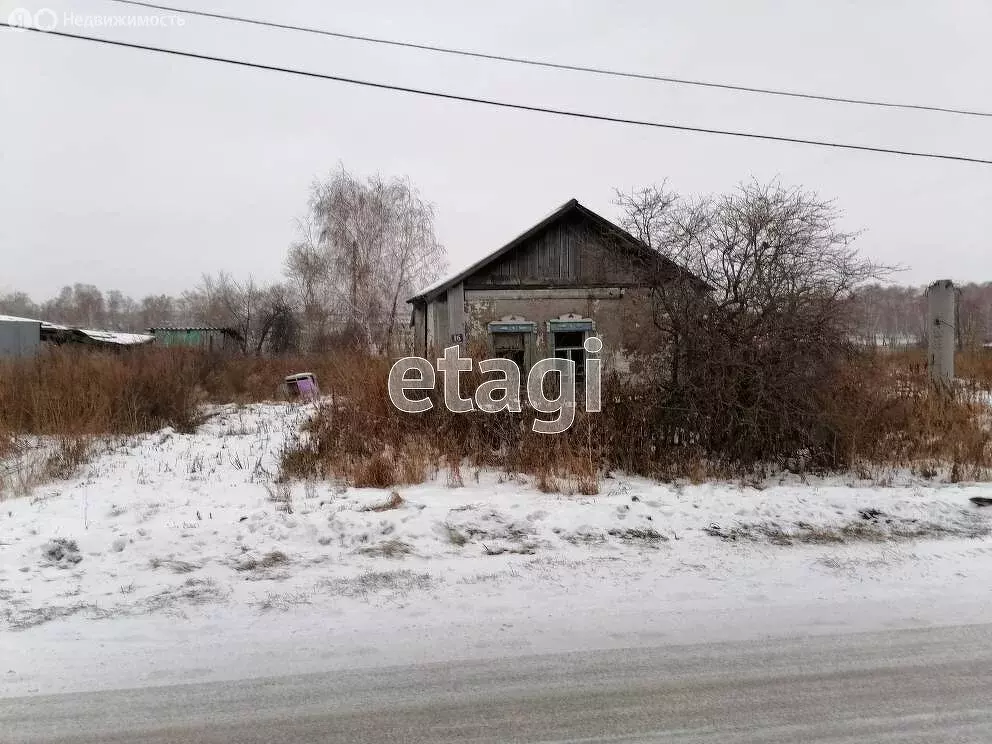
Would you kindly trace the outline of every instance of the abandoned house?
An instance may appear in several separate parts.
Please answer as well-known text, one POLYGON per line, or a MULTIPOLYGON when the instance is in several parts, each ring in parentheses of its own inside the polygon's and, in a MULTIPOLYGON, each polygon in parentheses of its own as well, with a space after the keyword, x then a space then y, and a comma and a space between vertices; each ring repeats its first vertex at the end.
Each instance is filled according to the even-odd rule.
POLYGON ((514 359, 525 372, 538 359, 554 356, 573 359, 579 370, 584 359, 583 341, 590 336, 598 336, 603 343, 601 356, 605 370, 630 371, 635 360, 656 360, 667 355, 664 338, 654 321, 653 285, 682 276, 702 288, 705 284, 619 227, 572 199, 527 231, 467 269, 411 298, 415 351, 420 357, 456 343, 468 351, 483 343, 489 355, 514 359))

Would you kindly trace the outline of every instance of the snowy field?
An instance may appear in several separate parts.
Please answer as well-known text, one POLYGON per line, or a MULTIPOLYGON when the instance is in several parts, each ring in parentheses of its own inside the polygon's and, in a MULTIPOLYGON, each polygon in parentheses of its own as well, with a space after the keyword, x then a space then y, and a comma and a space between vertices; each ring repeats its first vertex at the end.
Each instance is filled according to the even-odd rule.
POLYGON ((668 485, 611 473, 595 496, 540 493, 528 478, 465 469, 457 477, 442 470, 432 483, 392 490, 352 489, 331 482, 278 484, 279 454, 313 410, 286 404, 219 407, 195 435, 163 431, 110 445, 73 480, 40 485, 31 495, 0 502, 0 694, 11 695, 315 670, 360 665, 610 647, 984 621, 992 610, 992 510, 972 506, 970 496, 992 496, 988 484, 933 484, 898 473, 884 487, 843 477, 804 480, 794 476, 750 488, 738 484, 668 485))

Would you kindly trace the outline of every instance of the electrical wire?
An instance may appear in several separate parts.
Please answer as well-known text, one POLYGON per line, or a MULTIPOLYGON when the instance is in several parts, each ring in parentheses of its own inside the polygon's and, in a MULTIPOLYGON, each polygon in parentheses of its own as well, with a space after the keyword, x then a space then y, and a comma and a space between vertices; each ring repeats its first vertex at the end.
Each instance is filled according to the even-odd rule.
POLYGON ((866 106, 934 112, 967 116, 992 118, 992 112, 912 103, 904 103, 819 94, 650 74, 496 54, 334 31, 214 12, 181 8, 139 0, 109 0, 120 4, 273 28, 307 33, 342 39, 494 61, 591 74, 757 94, 866 106))
POLYGON ((0 27, 54 37, 74 39, 110 46, 164 54, 192 59, 222 63, 247 68, 276 72, 376 89, 501 108, 540 113, 564 117, 670 130, 804 145, 912 157, 992 165, 992 160, 962 155, 916 151, 756 133, 659 122, 516 103, 369 81, 229 58, 170 49, 148 45, 101 38, 55 30, 49 31, 0 23, 0 27))

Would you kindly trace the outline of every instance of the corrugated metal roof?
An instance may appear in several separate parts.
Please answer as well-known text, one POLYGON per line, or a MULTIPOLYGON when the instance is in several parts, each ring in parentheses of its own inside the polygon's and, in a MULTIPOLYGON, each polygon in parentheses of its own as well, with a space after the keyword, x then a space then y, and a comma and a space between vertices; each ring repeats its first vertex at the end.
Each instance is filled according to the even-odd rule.
POLYGON ((229 327, 197 326, 156 326, 147 329, 149 333, 153 333, 157 331, 216 331, 228 333, 237 334, 237 330, 229 327))
POLYGON ((150 343, 155 340, 153 335, 129 333, 104 331, 83 329, 74 329, 94 340, 103 343, 122 345, 137 345, 150 343))
POLYGON ((15 316, 5 315, 0 315, 0 322, 26 322, 41 323, 44 322, 37 319, 26 318, 15 316))

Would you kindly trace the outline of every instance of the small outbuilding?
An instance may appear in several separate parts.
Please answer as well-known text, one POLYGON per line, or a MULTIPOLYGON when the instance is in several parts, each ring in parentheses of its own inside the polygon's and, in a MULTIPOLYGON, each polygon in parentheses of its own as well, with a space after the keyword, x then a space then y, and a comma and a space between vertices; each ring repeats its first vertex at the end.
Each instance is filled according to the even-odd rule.
POLYGON ((0 358, 16 358, 34 355, 39 349, 41 342, 41 331, 42 321, 38 320, 6 315, 0 315, 0 358))
POLYGON ((241 334, 233 328, 205 326, 201 327, 154 327, 147 330, 153 336, 158 346, 169 347, 191 348, 207 351, 234 352, 240 351, 243 347, 241 334))

